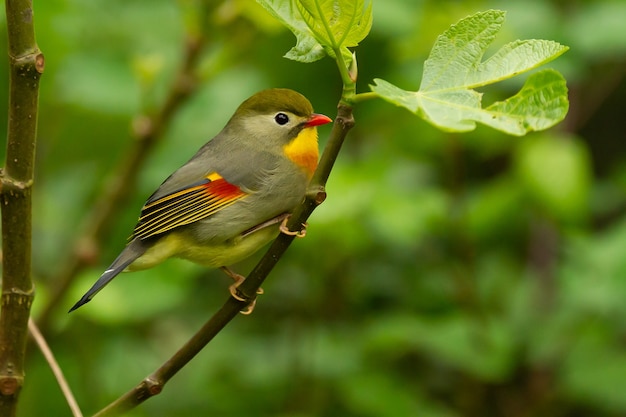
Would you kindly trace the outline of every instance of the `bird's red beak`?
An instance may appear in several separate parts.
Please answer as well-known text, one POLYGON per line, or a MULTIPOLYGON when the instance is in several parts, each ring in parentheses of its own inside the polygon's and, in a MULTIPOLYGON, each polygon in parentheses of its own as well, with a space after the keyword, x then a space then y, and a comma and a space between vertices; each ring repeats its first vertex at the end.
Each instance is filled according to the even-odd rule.
POLYGON ((313 127, 326 124, 332 122, 332 119, 322 114, 314 114, 313 113, 305 124, 306 127, 313 127))

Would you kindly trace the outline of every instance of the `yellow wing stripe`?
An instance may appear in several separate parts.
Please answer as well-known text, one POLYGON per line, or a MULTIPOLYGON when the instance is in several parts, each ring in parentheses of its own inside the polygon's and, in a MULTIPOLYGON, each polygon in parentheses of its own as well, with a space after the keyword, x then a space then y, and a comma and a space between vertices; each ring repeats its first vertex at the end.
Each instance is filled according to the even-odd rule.
POLYGON ((201 196, 202 190, 200 189, 194 190, 190 189, 187 194, 180 194, 177 200, 173 200, 165 197, 163 200, 158 200, 146 206, 142 209, 142 214, 139 220, 140 223, 150 220, 156 220, 165 216, 170 216, 176 213, 174 209, 178 208, 179 210, 184 209, 190 204, 196 201, 198 201, 201 196), (164 204, 161 206, 154 203, 164 204), (162 213, 157 217, 157 213, 162 213))
POLYGON ((160 234, 173 229, 209 217, 247 195, 237 187, 229 183, 216 173, 211 173, 205 177, 205 183, 187 188, 162 197, 145 205, 133 233, 133 237, 143 239, 160 234))
POLYGON ((138 225, 135 230, 135 236, 139 237, 161 233, 170 229, 170 226, 175 227, 176 223, 180 218, 181 214, 193 209, 193 205, 201 204, 203 196, 199 195, 202 191, 196 191, 188 196, 184 196, 178 201, 172 201, 164 207, 160 207, 153 211, 148 212, 140 217, 138 225))
POLYGON ((198 191, 203 189, 203 185, 199 185, 193 187, 181 190, 171 194, 167 195, 147 204, 143 208, 143 210, 152 208, 153 207, 164 203, 167 201, 174 200, 175 203, 178 198, 188 195, 194 191, 198 191))

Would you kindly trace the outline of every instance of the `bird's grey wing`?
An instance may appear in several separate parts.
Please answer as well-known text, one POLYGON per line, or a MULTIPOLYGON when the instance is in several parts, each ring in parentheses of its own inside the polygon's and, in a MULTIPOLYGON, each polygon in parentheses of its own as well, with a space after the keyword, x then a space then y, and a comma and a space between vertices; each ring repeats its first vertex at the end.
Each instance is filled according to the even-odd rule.
POLYGON ((264 171, 264 167, 272 166, 271 156, 265 156, 265 152, 254 152, 256 161, 248 160, 252 155, 251 151, 241 146, 231 146, 224 150, 224 143, 219 135, 202 148, 182 167, 169 176, 159 188, 147 201, 143 207, 132 237, 143 239, 160 234, 180 226, 186 225, 208 217, 254 192, 264 182, 259 173, 264 171))

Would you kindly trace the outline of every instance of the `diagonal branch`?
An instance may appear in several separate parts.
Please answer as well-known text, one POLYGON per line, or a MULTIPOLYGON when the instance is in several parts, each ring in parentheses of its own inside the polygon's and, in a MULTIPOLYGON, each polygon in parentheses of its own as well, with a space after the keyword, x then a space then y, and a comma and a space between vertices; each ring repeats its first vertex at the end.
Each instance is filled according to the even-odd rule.
MULTIPOLYGON (((160 393, 169 379, 190 361, 248 304, 253 301, 257 291, 273 268, 278 262, 293 240, 295 236, 284 234, 280 234, 244 282, 238 287, 238 291, 248 302, 237 300, 231 296, 224 304, 196 334, 177 352, 158 369, 142 381, 134 388, 126 393, 97 413, 92 417, 109 417, 119 415, 135 407, 151 397, 160 393)), ((338 108, 338 113, 329 139, 307 192, 306 199, 293 213, 287 225, 290 230, 299 230, 317 206, 323 202, 326 196, 325 185, 348 131, 353 127, 354 123, 351 106, 340 104, 338 108)))
POLYGON ((34 293, 31 277, 32 191, 37 123, 39 81, 44 69, 44 58, 35 41, 32 4, 31 0, 6 0, 6 9, 8 36, 8 54, 10 69, 9 104, 6 160, 4 168, 0 173, 0 203, 2 211, 2 238, 3 258, 2 297, 0 316, 0 416, 14 416, 24 379, 24 359, 28 331, 27 326, 34 293))

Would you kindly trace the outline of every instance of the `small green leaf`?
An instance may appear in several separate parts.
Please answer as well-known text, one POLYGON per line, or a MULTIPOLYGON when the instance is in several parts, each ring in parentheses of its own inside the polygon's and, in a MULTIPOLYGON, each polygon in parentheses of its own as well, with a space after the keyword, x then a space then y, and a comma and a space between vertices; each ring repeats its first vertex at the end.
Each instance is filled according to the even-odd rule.
POLYGON ((365 7, 364 0, 295 0, 302 17, 315 36, 318 42, 325 46, 335 49, 346 47, 354 47, 367 36, 371 28, 372 22, 372 6, 371 2, 365 7))
POLYGON ((355 8, 355 11, 360 12, 359 23, 350 27, 345 40, 345 46, 351 47, 356 46, 364 39, 365 39, 371 30, 373 21, 372 8, 372 4, 370 1, 364 8, 362 0, 359 6, 355 8))
POLYGON ((285 58, 301 62, 314 62, 326 56, 326 52, 304 21, 293 0, 257 0, 258 3, 292 32, 296 37, 296 45, 285 54, 285 58))
POLYGON ((403 90, 381 79, 375 79, 371 89, 381 97, 395 104, 405 107, 439 128, 452 131, 465 131, 474 130, 476 121, 513 135, 523 135, 531 131, 542 130, 552 126, 564 118, 568 109, 566 81, 558 72, 551 70, 542 71, 531 76, 520 91, 509 99, 495 103, 483 109, 481 104, 482 94, 472 89, 507 79, 540 66, 564 53, 568 48, 553 41, 537 40, 519 40, 505 45, 487 60, 482 61, 482 57, 500 30, 506 12, 491 10, 473 15, 452 26, 437 39, 429 57, 424 64, 424 73, 419 91, 414 92, 403 90))
POLYGON ((357 46, 369 33, 372 23, 372 5, 370 1, 366 6, 365 0, 256 0, 268 11, 294 33, 297 39, 296 45, 284 57, 294 60, 304 62, 312 62, 322 58, 327 54, 334 58, 336 49, 340 51, 347 65, 351 63, 352 55, 348 48, 357 46))

